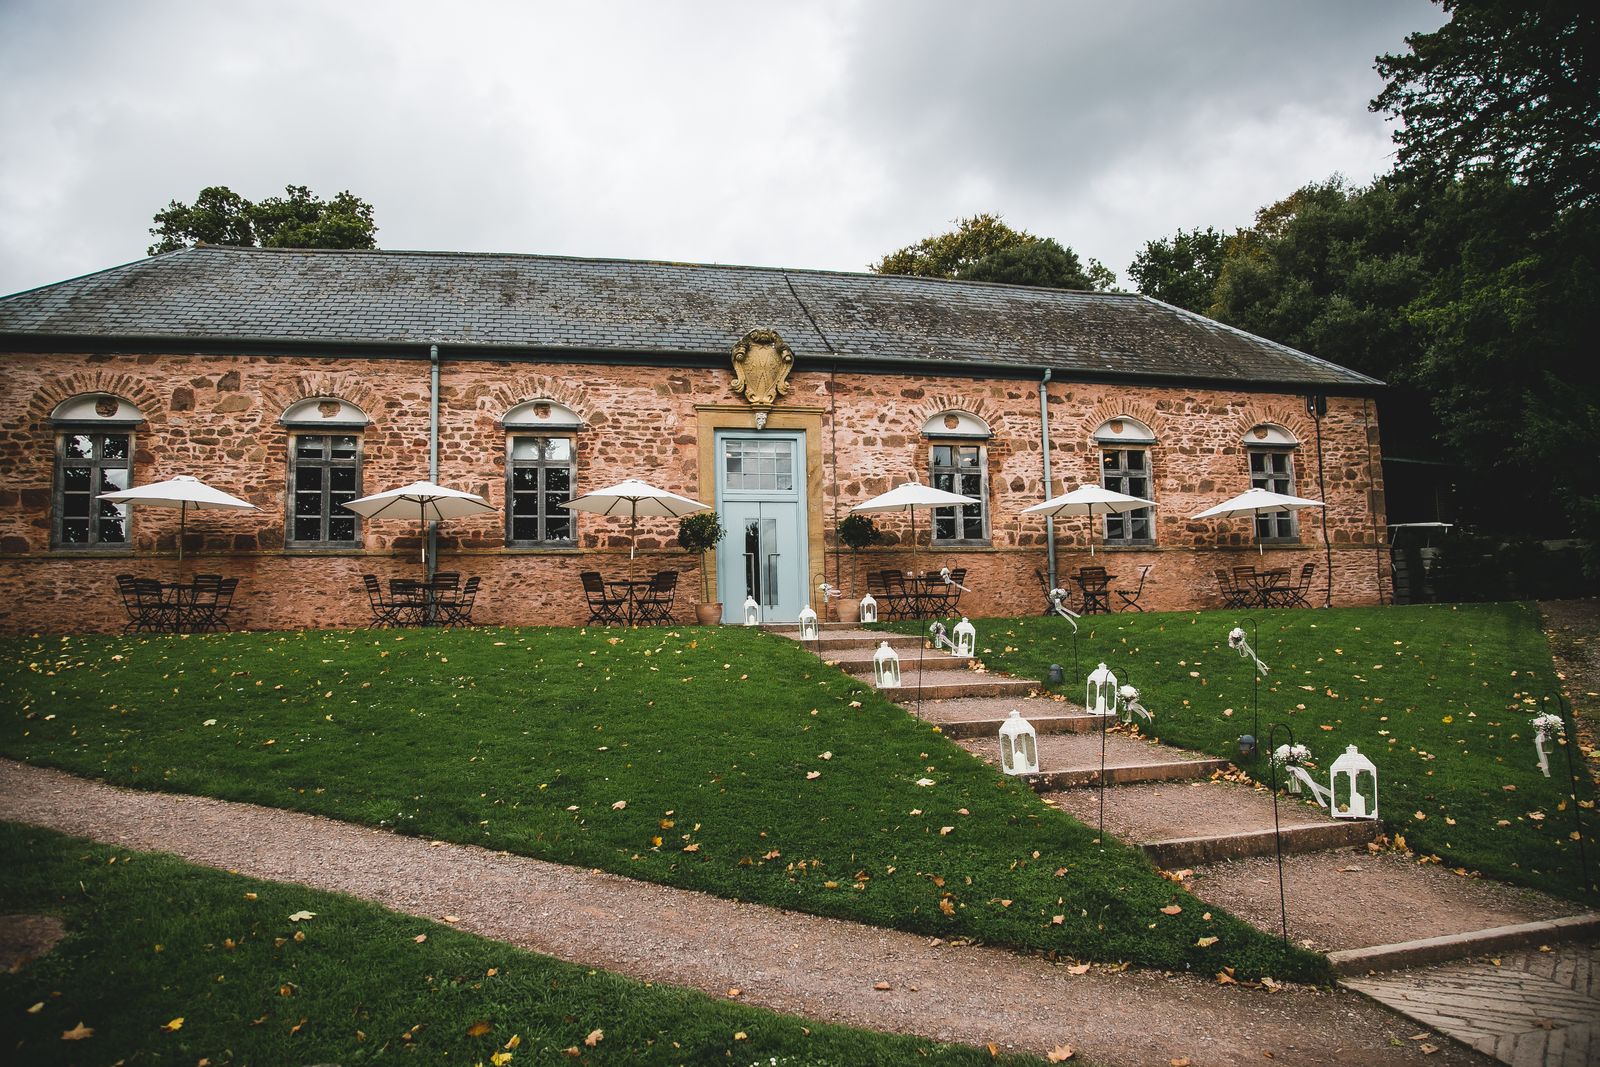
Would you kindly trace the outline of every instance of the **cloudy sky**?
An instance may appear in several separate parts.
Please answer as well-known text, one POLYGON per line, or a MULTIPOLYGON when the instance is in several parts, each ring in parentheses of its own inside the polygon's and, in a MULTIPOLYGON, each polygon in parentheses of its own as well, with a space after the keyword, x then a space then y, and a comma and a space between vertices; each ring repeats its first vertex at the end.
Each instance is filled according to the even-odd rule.
POLYGON ((0 294, 142 257, 153 212, 217 183, 254 200, 300 183, 327 197, 347 188, 376 205, 379 247, 551 253, 860 270, 879 256, 983 210, 1101 260, 1121 275, 1144 241, 1190 226, 1247 224, 1255 209, 1334 171, 1361 181, 1390 167, 1388 126, 1365 107, 1380 86, 1371 59, 1444 20, 1428 0, 1114 0, 1042 2, 831 0, 815 2, 319 3, 0 0, 0 294))

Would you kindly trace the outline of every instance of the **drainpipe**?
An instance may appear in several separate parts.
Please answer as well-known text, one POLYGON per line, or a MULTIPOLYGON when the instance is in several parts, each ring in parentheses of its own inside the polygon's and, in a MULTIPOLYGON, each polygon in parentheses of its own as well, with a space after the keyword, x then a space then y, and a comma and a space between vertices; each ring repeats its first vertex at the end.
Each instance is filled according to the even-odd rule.
MULTIPOLYGON (((1039 393, 1041 422, 1042 462, 1045 500, 1049 498, 1052 484, 1050 454, 1050 442, 1047 403, 1047 386, 1052 377, 1052 369, 1045 369, 1041 380, 1039 393)), ((1057 563, 1054 524, 1054 517, 1049 515, 1046 519, 1047 541, 1047 569, 1050 588, 1057 588, 1057 563)))
MULTIPOLYGON (((430 363, 429 440, 429 482, 438 483, 439 406, 440 370, 438 344, 430 345, 429 357, 430 363)), ((430 581, 436 568, 437 542, 437 521, 430 521, 428 525, 426 550, 427 558, 426 574, 430 581)))

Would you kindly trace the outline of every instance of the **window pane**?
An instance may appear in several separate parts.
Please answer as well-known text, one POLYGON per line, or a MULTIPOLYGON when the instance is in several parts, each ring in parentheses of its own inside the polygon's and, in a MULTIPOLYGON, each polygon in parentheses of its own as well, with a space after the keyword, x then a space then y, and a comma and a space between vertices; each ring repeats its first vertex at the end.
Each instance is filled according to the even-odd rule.
POLYGON ((1136 514, 1130 522, 1131 534, 1132 539, 1146 540, 1151 538, 1151 520, 1143 515, 1149 509, 1141 509, 1141 514, 1136 514))
POLYGON ((511 442, 511 449, 510 454, 513 459, 526 459, 530 460, 539 458, 540 452, 539 444, 541 439, 529 437, 512 437, 511 442))
POLYGON ((554 493, 546 493, 544 499, 544 511, 547 516, 554 516, 566 514, 568 510, 560 506, 567 500, 564 494, 554 493))
POLYGON ((564 467, 546 468, 545 476, 546 482, 545 487, 547 491, 562 494, 563 498, 570 498, 572 486, 572 477, 570 468, 564 467))
POLYGON ((328 519, 328 540, 346 542, 355 540, 355 516, 345 517, 335 515, 328 519))
POLYGON ((64 490, 70 492, 88 492, 90 488, 90 467, 64 467, 62 473, 62 485, 64 490))
POLYGON ((559 462, 568 462, 572 459, 573 443, 569 438, 549 438, 546 444, 545 455, 548 460, 559 462))
POLYGON ((1146 453, 1142 450, 1130 450, 1125 453, 1125 465, 1128 470, 1133 471, 1141 471, 1145 469, 1145 465, 1146 453))
POLYGON ((106 434, 102 440, 102 457, 109 460, 127 460, 129 453, 129 434, 106 434))
POLYGON ((1129 495, 1149 499, 1148 490, 1148 479, 1141 477, 1126 478, 1126 487, 1123 491, 1129 495))
POLYGON ((538 511, 538 494, 534 492, 514 492, 512 498, 512 514, 518 516, 536 516, 538 511))
POLYGON ((935 470, 932 479, 933 487, 945 491, 953 492, 955 476, 953 472, 948 470, 935 470))
POLYGON ((308 493, 296 493, 294 501, 294 511, 296 516, 303 517, 320 516, 322 512, 322 500, 320 492, 312 492, 308 493))
POLYGON ((943 445, 936 445, 932 447, 931 461, 934 466, 953 466, 952 451, 951 446, 943 445))
POLYGON ((79 544, 88 543, 88 519, 84 519, 66 519, 62 525, 62 539, 64 543, 79 544))
POLYGON ((564 513, 560 515, 551 513, 546 521, 546 535, 549 540, 572 540, 572 520, 570 516, 564 513))
POLYGON ((294 525, 294 540, 301 541, 317 541, 321 539, 321 523, 320 518, 300 518, 296 517, 294 525))
POLYGON ((352 467, 330 467, 328 471, 329 485, 330 490, 334 492, 353 493, 356 486, 356 469, 352 467))
POLYGON ((934 516, 934 538, 942 540, 955 539, 956 521, 953 508, 935 509, 934 516))
POLYGON ((958 463, 963 467, 974 468, 979 465, 980 456, 978 448, 974 446, 961 447, 959 451, 958 463))
POLYGON ((100 468, 100 485, 97 492, 113 492, 128 488, 129 472, 127 468, 100 468))
POLYGON ((537 489, 538 483, 538 468, 531 466, 515 466, 512 473, 512 485, 513 491, 529 491, 537 489))
POLYGON ((296 489, 302 491, 320 491, 323 485, 323 467, 315 465, 299 466, 296 470, 296 489))
POLYGON ((1107 540, 1121 540, 1126 539, 1125 522, 1125 516, 1118 514, 1111 514, 1106 516, 1105 524, 1107 540))
POLYGON ((93 440, 89 435, 76 434, 66 436, 64 440, 64 453, 67 458, 91 458, 93 454, 93 440))
POLYGON ((353 459, 356 454, 356 438, 352 436, 338 436, 331 439, 331 457, 338 459, 353 459))
POLYGON ((514 517, 512 523, 512 540, 532 542, 538 540, 538 526, 537 519, 533 517, 514 517))
POLYGON ((961 487, 959 492, 963 495, 977 499, 981 499, 982 487, 981 475, 977 473, 962 473, 960 483, 961 487))
POLYGON ((324 457, 326 438, 321 435, 302 435, 295 438, 295 454, 298 459, 320 459, 324 457))
POLYGON ((73 518, 87 518, 90 513, 90 505, 91 497, 86 493, 67 493, 62 496, 61 513, 64 517, 73 518))
POLYGON ((979 540, 983 538, 983 522, 981 510, 974 508, 964 508, 963 511, 969 513, 964 516, 964 537, 968 539, 979 540))

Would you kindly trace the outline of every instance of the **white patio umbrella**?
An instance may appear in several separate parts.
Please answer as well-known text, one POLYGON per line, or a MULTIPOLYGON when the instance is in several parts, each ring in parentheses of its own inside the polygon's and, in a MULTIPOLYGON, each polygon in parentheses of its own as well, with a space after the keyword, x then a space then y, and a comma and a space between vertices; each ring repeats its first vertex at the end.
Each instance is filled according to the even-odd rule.
POLYGON ((640 516, 678 518, 700 511, 712 510, 712 506, 656 487, 637 479, 629 479, 617 484, 583 494, 561 505, 567 508, 596 514, 617 516, 626 515, 630 518, 630 559, 635 558, 637 520, 640 516))
MULTIPOLYGON (((1124 512, 1155 506, 1155 502, 1114 491, 1092 484, 1083 484, 1070 492, 1024 509, 1022 514, 1052 517, 1085 515, 1090 516, 1124 512)), ((1092 557, 1095 552, 1095 537, 1091 521, 1089 540, 1092 557)))
MULTIPOLYGON (((1194 519, 1235 517, 1245 515, 1255 517, 1264 512, 1292 511, 1308 507, 1325 507, 1324 503, 1306 498, 1276 493, 1256 487, 1190 517, 1194 519)), ((1264 552, 1264 547, 1258 539, 1258 554, 1264 552)), ((1251 528, 1254 534, 1254 521, 1251 528)))
POLYGON ((480 496, 423 481, 419 481, 398 488, 345 502, 342 506, 366 518, 393 518, 414 519, 421 525, 423 548, 423 562, 426 563, 427 545, 426 526, 427 522, 497 511, 495 507, 480 496))
POLYGON ((260 510, 256 505, 215 488, 191 476, 180 475, 165 481, 99 494, 98 500, 173 508, 180 510, 180 531, 178 539, 178 559, 181 570, 187 510, 260 510))
POLYGON ((917 508, 930 509, 940 507, 982 503, 977 499, 923 485, 915 481, 910 481, 852 507, 850 512, 869 513, 907 512, 911 522, 911 542, 914 554, 917 550, 915 512, 917 508))

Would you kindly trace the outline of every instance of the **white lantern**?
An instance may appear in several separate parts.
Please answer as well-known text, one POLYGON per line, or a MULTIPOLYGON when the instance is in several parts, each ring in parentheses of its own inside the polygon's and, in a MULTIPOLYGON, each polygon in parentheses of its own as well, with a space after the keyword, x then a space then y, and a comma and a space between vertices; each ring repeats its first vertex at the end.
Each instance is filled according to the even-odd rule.
POLYGON ((818 617, 808 603, 800 613, 798 619, 800 640, 805 641, 816 641, 818 636, 818 617))
POLYGON ((967 618, 963 617, 953 630, 955 645, 954 654, 957 656, 971 658, 974 654, 976 638, 976 633, 975 629, 967 618))
POLYGON ((1012 710, 999 731, 1000 758, 1004 773, 1012 775, 1032 774, 1038 772, 1038 766, 1036 731, 1027 720, 1021 717, 1018 711, 1012 710))
POLYGON ((874 679, 877 688, 898 688, 901 682, 899 655, 889 646, 888 641, 883 641, 873 657, 874 679))
POLYGON ((878 621, 878 609, 876 601, 869 592, 861 601, 859 621, 863 623, 874 623, 878 621))
POLYGON ((754 626, 759 624, 760 607, 753 597, 747 596, 743 606, 744 618, 744 625, 749 626, 754 626))
POLYGON ((1087 677, 1085 708, 1089 714, 1103 716, 1114 716, 1118 714, 1119 698, 1117 678, 1103 662, 1087 677))
POLYGON ((1329 800, 1330 814, 1336 818, 1377 820, 1378 816, 1378 788, 1376 767, 1371 761, 1359 753, 1355 745, 1349 745, 1344 753, 1335 760, 1330 767, 1330 795, 1329 800), (1373 796, 1370 811, 1359 787, 1359 777, 1363 772, 1371 776, 1373 796), (1341 809, 1339 780, 1342 774, 1347 780, 1348 800, 1341 809))

